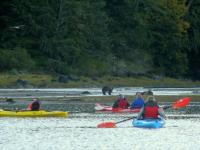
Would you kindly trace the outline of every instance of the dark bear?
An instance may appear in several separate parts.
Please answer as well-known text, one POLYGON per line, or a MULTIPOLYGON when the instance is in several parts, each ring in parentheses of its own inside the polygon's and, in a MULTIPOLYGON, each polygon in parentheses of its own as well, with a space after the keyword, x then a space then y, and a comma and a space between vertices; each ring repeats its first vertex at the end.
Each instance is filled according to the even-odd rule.
POLYGON ((148 95, 153 95, 153 92, 150 90, 140 93, 143 95, 145 94, 148 95))
POLYGON ((113 88, 112 88, 108 86, 104 86, 102 89, 103 96, 104 94, 105 96, 107 92, 110 96, 111 95, 113 88))

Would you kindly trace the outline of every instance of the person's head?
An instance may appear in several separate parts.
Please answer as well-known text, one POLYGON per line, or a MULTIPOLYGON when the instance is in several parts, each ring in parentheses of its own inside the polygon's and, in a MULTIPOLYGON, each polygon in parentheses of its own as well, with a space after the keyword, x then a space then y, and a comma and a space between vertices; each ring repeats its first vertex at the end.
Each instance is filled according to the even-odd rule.
POLYGON ((120 94, 118 96, 119 99, 124 99, 126 97, 124 95, 120 94))
POLYGON ((152 106, 158 106, 158 104, 155 98, 153 97, 155 96, 148 96, 146 101, 145 104, 145 105, 152 106))
POLYGON ((39 100, 37 98, 33 98, 32 101, 34 101, 34 102, 39 100))
POLYGON ((156 102, 156 100, 154 96, 148 96, 147 98, 147 102, 153 101, 156 102))
POLYGON ((142 97, 142 94, 140 92, 136 92, 136 97, 142 97))

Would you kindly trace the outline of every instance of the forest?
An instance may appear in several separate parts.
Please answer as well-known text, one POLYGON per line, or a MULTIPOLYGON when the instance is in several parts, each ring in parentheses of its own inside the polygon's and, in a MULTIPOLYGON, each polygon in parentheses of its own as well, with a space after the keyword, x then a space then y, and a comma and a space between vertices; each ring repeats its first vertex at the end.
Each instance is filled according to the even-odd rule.
POLYGON ((71 74, 79 76, 95 77, 101 77, 106 75, 113 76, 127 77, 136 76, 156 76, 200 80, 200 19, 200 0, 0 0, 0 72, 8 72, 13 70, 31 72, 38 72, 64 74, 71 74))

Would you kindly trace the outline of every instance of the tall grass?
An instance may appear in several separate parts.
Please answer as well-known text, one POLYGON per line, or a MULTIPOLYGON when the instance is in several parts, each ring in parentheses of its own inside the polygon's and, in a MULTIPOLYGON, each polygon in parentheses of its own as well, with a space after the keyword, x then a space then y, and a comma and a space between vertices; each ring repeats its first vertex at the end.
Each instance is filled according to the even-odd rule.
POLYGON ((17 82, 17 80, 24 80, 28 82, 32 87, 46 87, 44 88, 52 87, 56 88, 71 87, 101 87, 107 85, 115 87, 199 87, 200 85, 200 81, 183 80, 170 78, 164 78, 157 80, 145 77, 137 77, 133 78, 125 77, 115 77, 107 76, 100 78, 93 79, 86 77, 80 77, 79 81, 70 81, 66 83, 62 83, 58 82, 58 75, 44 74, 29 74, 31 73, 15 74, 3 73, 1 74, 0 75, 0 88, 8 88, 15 87, 17 82))

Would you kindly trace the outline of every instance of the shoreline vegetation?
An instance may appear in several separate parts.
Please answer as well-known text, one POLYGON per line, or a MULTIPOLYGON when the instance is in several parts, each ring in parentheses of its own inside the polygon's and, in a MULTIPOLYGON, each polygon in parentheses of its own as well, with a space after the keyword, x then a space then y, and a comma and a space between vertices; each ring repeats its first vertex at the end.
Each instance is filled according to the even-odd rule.
POLYGON ((82 77, 76 77, 78 76, 72 77, 65 76, 46 74, 13 74, 4 73, 0 74, 0 88, 76 88, 97 87, 110 86, 115 88, 116 87, 142 87, 149 88, 154 87, 161 88, 165 88, 169 87, 174 88, 185 88, 200 87, 200 81, 194 81, 187 79, 177 79, 165 77, 154 79, 143 76, 137 77, 115 77, 111 76, 97 77, 92 78, 86 77, 80 76, 82 77))

